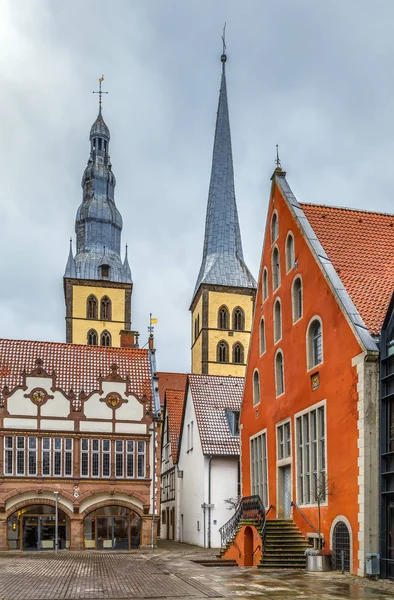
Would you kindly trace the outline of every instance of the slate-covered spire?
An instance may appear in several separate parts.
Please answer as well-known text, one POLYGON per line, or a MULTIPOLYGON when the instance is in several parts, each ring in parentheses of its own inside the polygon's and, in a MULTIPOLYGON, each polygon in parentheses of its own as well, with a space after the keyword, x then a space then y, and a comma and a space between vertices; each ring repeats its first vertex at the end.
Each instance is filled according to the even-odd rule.
POLYGON ((124 264, 121 259, 121 245, 122 217, 115 204, 114 195, 116 180, 112 170, 109 153, 110 132, 103 118, 100 95, 99 113, 91 128, 90 135, 90 157, 82 178, 83 200, 77 211, 75 227, 76 235, 76 254, 74 258, 71 251, 66 267, 65 277, 95 280, 106 280, 115 282, 132 283, 131 272, 127 260, 124 264))
POLYGON ((225 65, 227 57, 224 51, 221 57, 222 65, 222 73, 214 143, 205 230, 205 234, 202 263, 193 296, 195 296, 201 284, 208 284, 233 287, 256 288, 256 282, 246 265, 244 261, 235 194, 234 176, 228 108, 225 65))

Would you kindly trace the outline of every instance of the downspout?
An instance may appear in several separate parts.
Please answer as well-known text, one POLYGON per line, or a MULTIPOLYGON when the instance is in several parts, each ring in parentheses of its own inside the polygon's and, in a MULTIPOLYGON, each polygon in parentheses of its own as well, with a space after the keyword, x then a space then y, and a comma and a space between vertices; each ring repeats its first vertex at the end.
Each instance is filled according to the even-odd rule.
POLYGON ((156 502, 156 434, 155 436, 156 428, 156 421, 154 417, 152 424, 153 428, 152 435, 152 443, 153 447, 152 456, 152 509, 151 537, 151 548, 153 551, 155 546, 154 543, 155 524, 156 502))
POLYGON ((211 548, 211 465, 213 456, 212 455, 209 457, 208 472, 208 548, 211 548))
POLYGON ((151 548, 154 549, 155 545, 154 540, 155 536, 156 506, 156 420, 160 418, 161 408, 158 390, 158 379, 156 366, 156 362, 153 333, 151 333, 149 337, 149 345, 148 354, 151 373, 152 395, 152 410, 153 414, 152 427, 152 512, 151 535, 151 548))

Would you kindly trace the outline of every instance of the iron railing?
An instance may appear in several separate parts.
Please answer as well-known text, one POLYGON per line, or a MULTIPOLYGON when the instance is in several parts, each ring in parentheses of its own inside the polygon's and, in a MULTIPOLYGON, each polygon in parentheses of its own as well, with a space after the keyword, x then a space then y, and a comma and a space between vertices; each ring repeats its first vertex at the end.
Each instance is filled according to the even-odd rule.
POLYGON ((223 549, 232 541, 242 520, 249 521, 253 521, 253 523, 260 532, 262 537, 263 547, 265 544, 265 534, 266 512, 260 496, 256 495, 241 498, 232 517, 221 527, 219 531, 221 535, 221 545, 223 549))
POLYGON ((321 546, 323 549, 325 545, 325 541, 322 535, 305 514, 294 501, 291 501, 291 506, 297 509, 302 516, 307 522, 316 534, 317 534, 319 542, 321 546))

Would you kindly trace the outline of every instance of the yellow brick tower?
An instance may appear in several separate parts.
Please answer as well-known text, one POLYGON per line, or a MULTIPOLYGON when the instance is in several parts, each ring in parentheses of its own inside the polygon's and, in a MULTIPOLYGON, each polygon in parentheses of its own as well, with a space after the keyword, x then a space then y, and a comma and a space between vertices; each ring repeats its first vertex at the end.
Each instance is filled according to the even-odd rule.
POLYGON ((192 373, 223 375, 244 376, 250 338, 256 290, 256 283, 244 261, 235 195, 234 178, 226 83, 225 65, 227 57, 224 51, 221 58, 222 64, 222 75, 215 135, 205 231, 205 236, 202 262, 190 307, 192 319, 192 373))
POLYGON ((102 117, 101 100, 101 87, 102 79, 100 79, 99 104, 99 114, 90 131, 90 157, 82 178, 83 200, 77 211, 75 230, 76 234, 76 255, 73 257, 72 240, 64 277, 64 288, 66 308, 66 342, 71 343, 120 347, 120 330, 130 330, 131 322, 131 308, 132 278, 127 256, 127 247, 124 261, 121 260, 121 244, 122 218, 115 204, 114 191, 116 183, 109 156, 110 132, 102 117))

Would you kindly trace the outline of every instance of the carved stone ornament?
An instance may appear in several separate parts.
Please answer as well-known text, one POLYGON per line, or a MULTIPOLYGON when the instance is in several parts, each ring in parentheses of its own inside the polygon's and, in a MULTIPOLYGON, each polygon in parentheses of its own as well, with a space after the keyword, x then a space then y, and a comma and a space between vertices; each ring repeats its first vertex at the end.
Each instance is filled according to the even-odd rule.
POLYGON ((24 394, 25 399, 26 398, 30 398, 33 403, 38 406, 41 406, 46 403, 48 399, 53 399, 54 397, 53 395, 49 395, 44 388, 35 388, 28 394, 24 394))
POLYGON ((101 402, 105 402, 109 408, 114 409, 116 409, 120 407, 123 403, 127 403, 129 401, 125 399, 123 399, 121 395, 115 392, 111 392, 104 398, 100 399, 101 402))
POLYGON ((73 494, 75 498, 78 498, 80 494, 80 488, 78 484, 75 484, 73 488, 73 494))

